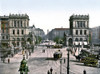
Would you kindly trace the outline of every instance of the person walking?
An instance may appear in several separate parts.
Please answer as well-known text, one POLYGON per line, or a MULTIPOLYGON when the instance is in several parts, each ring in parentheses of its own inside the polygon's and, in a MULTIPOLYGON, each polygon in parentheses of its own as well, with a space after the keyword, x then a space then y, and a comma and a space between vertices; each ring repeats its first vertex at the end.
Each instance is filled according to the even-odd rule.
POLYGON ((49 69, 47 73, 48 74, 50 74, 49 69))
POLYGON ((8 58, 8 63, 10 63, 10 58, 8 58))
POLYGON ((66 60, 64 57, 64 62, 65 64, 66 60))
POLYGON ((86 74, 86 70, 85 71, 84 69, 83 74, 86 74))
POLYGON ((50 69, 50 73, 52 74, 53 68, 52 70, 52 66, 50 69))

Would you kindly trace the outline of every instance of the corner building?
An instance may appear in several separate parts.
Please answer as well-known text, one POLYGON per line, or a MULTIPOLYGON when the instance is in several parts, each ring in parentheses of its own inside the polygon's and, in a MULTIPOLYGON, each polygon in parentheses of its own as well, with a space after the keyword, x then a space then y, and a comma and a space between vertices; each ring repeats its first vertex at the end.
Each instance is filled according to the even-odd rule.
POLYGON ((27 35, 28 35, 29 19, 29 16, 26 14, 10 14, 9 17, 9 23, 10 27, 9 25, 10 34, 9 32, 10 38, 10 45, 14 44, 12 45, 16 46, 22 46, 23 43, 26 36, 27 35))
POLYGON ((70 21, 70 34, 71 35, 67 36, 67 41, 66 42, 67 46, 74 45, 74 46, 81 45, 85 45, 89 44, 89 15, 74 15, 70 16, 69 23, 70 21))
POLYGON ((8 47, 9 41, 9 17, 7 16, 0 16, 0 44, 5 47, 8 47))

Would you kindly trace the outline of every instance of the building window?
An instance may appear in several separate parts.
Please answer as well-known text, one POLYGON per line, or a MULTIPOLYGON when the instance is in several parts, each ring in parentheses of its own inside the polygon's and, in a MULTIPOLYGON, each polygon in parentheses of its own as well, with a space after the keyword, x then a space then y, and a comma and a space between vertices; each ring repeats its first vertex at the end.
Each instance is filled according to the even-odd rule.
POLYGON ((80 37, 80 41, 83 41, 82 37, 81 39, 80 37))
POLYGON ((80 21, 80 27, 82 27, 82 21, 80 21))
POLYGON ((86 37, 84 41, 87 41, 87 39, 86 37))
POLYGON ((22 24, 22 20, 21 23, 21 27, 23 27, 22 24))
POLYGON ((8 36, 6 36, 6 39, 8 39, 8 36))
POLYGON ((24 34, 24 30, 22 30, 22 34, 24 34))
POLYGON ((17 30, 17 34, 19 34, 19 30, 17 30))
POLYGON ((6 33, 8 33, 8 29, 6 29, 6 33))
POLYGON ((89 22, 87 20, 87 27, 88 29, 89 22))
POLYGON ((76 35, 78 35, 78 30, 76 30, 76 35))
POLYGON ((77 21, 78 29, 80 26, 80 25, 79 21, 77 21))
POLYGON ((2 38, 3 39, 5 39, 3 35, 2 38))
POLYGON ((2 33, 4 33, 4 29, 2 29, 2 33))
POLYGON ((17 42, 17 46, 19 46, 19 42, 17 42))
POLYGON ((82 30, 80 30, 80 35, 82 35, 82 30))
POLYGON ((85 29, 84 31, 84 35, 86 35, 87 31, 85 29))
POLYGON ((15 34, 15 30, 13 30, 13 34, 15 34))
POLYGON ((17 41, 20 41, 20 38, 17 38, 17 41))
POLYGON ((19 21, 17 23, 19 28, 19 21))
POLYGON ((16 27, 16 21, 14 21, 14 27, 16 27))
POLYGON ((85 21, 82 22, 83 27, 85 27, 85 21))
POLYGON ((78 41, 78 38, 76 38, 75 41, 78 41))

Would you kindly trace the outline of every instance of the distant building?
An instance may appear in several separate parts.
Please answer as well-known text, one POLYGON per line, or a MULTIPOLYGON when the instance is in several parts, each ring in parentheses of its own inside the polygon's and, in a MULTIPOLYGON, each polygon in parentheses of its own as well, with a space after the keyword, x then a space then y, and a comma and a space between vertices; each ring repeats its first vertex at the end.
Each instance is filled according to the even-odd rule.
POLYGON ((35 33, 35 26, 34 25, 30 27, 29 28, 29 33, 32 33, 33 39, 33 44, 35 44, 36 39, 35 35, 34 31, 35 33))
POLYGON ((43 40, 45 35, 45 34, 43 30, 44 29, 36 28, 35 27, 34 33, 37 38, 38 36, 42 38, 43 40))
POLYGON ((89 37, 89 15, 73 15, 72 16, 71 15, 69 20, 70 24, 70 35, 67 35, 66 39, 67 38, 66 44, 68 45, 66 46, 75 45, 85 45, 89 44, 89 39, 88 41, 89 37))
POLYGON ((8 47, 9 41, 9 17, 7 16, 0 16, 0 41, 2 46, 8 47))
POLYGON ((67 34, 69 34, 69 29, 67 28, 54 28, 56 29, 52 29, 47 35, 46 38, 50 40, 54 40, 56 37, 63 38, 64 37, 64 33, 67 34))
POLYGON ((0 20, 0 47, 1 45, 1 18, 0 20))
POLYGON ((91 29, 91 39, 92 41, 91 40, 92 44, 100 44, 100 26, 92 28, 91 29))

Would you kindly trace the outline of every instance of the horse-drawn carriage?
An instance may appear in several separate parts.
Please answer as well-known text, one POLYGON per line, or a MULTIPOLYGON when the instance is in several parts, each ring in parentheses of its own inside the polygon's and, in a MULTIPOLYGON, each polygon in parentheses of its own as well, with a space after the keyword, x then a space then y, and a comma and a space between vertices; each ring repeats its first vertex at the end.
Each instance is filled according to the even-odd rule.
POLYGON ((54 59, 58 59, 62 57, 62 52, 59 50, 57 51, 53 54, 54 58, 54 59))

